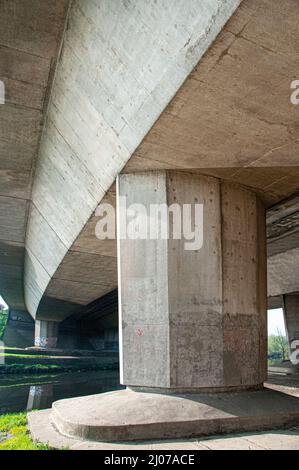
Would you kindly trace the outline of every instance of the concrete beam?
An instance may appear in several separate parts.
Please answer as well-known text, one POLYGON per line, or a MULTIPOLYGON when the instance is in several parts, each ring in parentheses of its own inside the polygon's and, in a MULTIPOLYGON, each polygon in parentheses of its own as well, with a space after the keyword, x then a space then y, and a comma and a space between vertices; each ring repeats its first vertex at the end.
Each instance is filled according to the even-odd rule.
POLYGON ((270 297, 299 291, 299 245, 298 247, 275 255, 268 258, 268 296, 270 297))
MULTIPOLYGON (((35 164, 47 101, 65 21, 69 0, 34 0, 30 2, 23 0, 8 0, 0 3, 0 80, 5 84, 5 104, 0 106, 0 244, 9 248, 15 244, 24 248, 27 221, 35 164)), ((12 308, 25 309, 23 281, 8 273, 5 264, 0 263, 0 276, 6 278, 5 282, 1 282, 1 294, 12 308)), ((22 271, 24 266, 24 255, 17 267, 22 271)))

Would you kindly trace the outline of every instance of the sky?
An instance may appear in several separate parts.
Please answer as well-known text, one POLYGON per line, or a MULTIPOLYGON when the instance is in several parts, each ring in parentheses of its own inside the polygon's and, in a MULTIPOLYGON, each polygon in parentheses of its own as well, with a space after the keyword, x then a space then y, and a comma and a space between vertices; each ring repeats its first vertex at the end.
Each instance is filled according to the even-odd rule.
POLYGON ((285 328, 282 309, 271 309, 273 310, 268 310, 268 335, 277 335, 277 330, 281 331, 284 336, 285 334, 285 328))
POLYGON ((7 305, 1 296, 0 297, 0 304, 4 305, 7 309, 7 305))

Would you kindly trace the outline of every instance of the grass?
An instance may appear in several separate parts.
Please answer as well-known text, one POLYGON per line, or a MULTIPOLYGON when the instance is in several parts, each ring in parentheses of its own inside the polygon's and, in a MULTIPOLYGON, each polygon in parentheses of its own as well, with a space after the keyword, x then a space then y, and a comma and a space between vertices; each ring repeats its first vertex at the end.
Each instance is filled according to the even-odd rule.
POLYGON ((26 413, 20 413, 16 414, 10 414, 0 415, 0 436, 6 435, 7 438, 4 442, 0 442, 0 450, 52 450, 49 446, 41 444, 36 443, 31 439, 26 426, 26 413))

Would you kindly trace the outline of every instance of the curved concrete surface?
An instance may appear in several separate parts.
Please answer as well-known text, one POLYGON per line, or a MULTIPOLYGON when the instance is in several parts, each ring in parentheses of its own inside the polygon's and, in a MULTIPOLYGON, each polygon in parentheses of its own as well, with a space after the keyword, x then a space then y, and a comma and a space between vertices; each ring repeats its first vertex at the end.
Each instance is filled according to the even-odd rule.
POLYGON ((24 252, 26 229, 35 166, 43 120, 46 111, 48 98, 68 8, 69 0, 57 0, 47 1, 33 0, 29 2, 25 0, 9 0, 0 3, 0 80, 5 84, 5 104, 0 106, 0 277, 1 293, 9 305, 16 309, 25 310, 23 282, 24 252))
MULTIPOLYGON (((137 2, 117 1, 74 0, 68 18, 68 24, 63 43, 63 48, 52 91, 47 120, 41 143, 35 178, 26 244, 25 275, 25 294, 26 304, 31 314, 38 317, 52 315, 53 305, 39 315, 39 304, 52 278, 61 287, 60 281, 79 282, 72 277, 58 277, 61 264, 68 251, 125 164, 170 100, 215 38, 240 2, 235 0, 176 0, 171 2, 138 0, 137 2)), ((90 302, 107 291, 107 286, 98 279, 92 282, 82 274, 76 291, 85 291, 84 284, 97 284, 97 294, 89 292, 90 302)), ((71 259, 85 258, 78 262, 81 268, 88 257, 74 254, 71 259)), ((49 297, 56 299, 55 284, 50 287, 49 297)))

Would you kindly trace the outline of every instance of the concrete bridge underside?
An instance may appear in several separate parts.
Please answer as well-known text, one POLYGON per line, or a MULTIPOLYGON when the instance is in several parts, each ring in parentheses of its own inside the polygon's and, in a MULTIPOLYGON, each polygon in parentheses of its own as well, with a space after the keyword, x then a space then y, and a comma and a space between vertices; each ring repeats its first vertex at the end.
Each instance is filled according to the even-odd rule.
MULTIPOLYGON (((167 169, 208 175, 245 186, 258 193, 268 209, 286 199, 292 218, 291 229, 284 232, 285 243, 273 248, 278 235, 271 230, 273 209, 269 209, 269 297, 298 290, 298 201, 291 196, 298 191, 299 168, 298 156, 299 136, 297 107, 290 104, 290 83, 299 67, 296 29, 298 14, 295 1, 289 0, 282 5, 271 1, 244 0, 238 8, 239 1, 188 1, 188 9, 178 0, 167 7, 167 2, 133 2, 61 1, 33 1, 29 10, 26 2, 12 0, 1 5, 2 36, 1 40, 2 78, 6 86, 6 105, 0 108, 1 130, 1 246, 1 286, 4 297, 14 309, 28 309, 33 317, 59 321, 117 287, 116 242, 96 240, 94 231, 97 220, 93 212, 102 199, 115 204, 114 178, 121 172, 129 173, 167 169)), ((279 209, 282 220, 285 216, 284 209, 279 209)))
MULTIPOLYGON (((111 416, 114 434, 100 421, 109 407, 110 395, 95 404, 100 424, 85 428, 100 439, 133 438, 139 427, 145 395, 153 409, 159 408, 166 421, 165 435, 155 421, 152 430, 156 437, 172 436, 177 425, 172 420, 174 415, 180 418, 179 434, 193 433, 193 415, 202 416, 202 399, 198 393, 235 390, 238 404, 237 413, 255 424, 257 418, 248 407, 248 399, 257 410, 264 402, 262 386, 266 376, 266 305, 283 305, 290 344, 298 336, 299 248, 299 141, 298 108, 290 102, 291 82, 296 79, 299 68, 298 6, 296 1, 250 0, 117 0, 32 1, 10 0, 1 3, 0 76, 6 87, 6 104, 0 107, 0 153, 3 164, 0 171, 0 271, 1 293, 14 310, 27 310, 36 321, 36 336, 56 344, 58 322, 70 318, 116 326, 111 315, 99 315, 95 303, 119 288, 121 381, 133 389, 111 396, 116 405, 111 416), (96 207, 103 201, 116 205, 116 178, 119 195, 126 195, 134 203, 142 202, 147 206, 156 201, 203 202, 205 206, 204 249, 190 253, 183 249, 181 240, 127 241, 100 241, 95 237, 96 207), (175 394, 192 393, 198 397, 178 410, 176 398, 160 392, 175 394), (266 267, 266 227, 268 240, 268 279, 266 267), (119 429, 120 420, 129 424, 129 429, 119 429)), ((298 417, 297 404, 273 395, 266 421, 281 423, 298 417), (272 410, 282 410, 278 421, 272 410)), ((58 429, 72 431, 68 415, 71 407, 54 406, 52 417, 58 429)), ((156 417, 145 415, 144 438, 153 437, 148 425, 156 417)))

